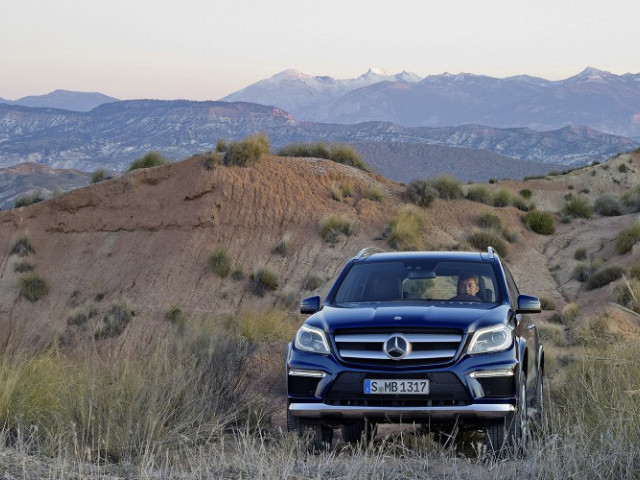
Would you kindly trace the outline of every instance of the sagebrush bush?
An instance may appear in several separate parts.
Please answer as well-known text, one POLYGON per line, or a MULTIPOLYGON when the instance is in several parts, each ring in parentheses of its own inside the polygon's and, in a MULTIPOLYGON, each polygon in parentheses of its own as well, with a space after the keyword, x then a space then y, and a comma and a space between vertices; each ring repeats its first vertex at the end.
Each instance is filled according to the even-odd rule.
POLYGON ((337 143, 329 145, 321 142, 313 143, 295 143, 280 149, 277 154, 280 156, 318 158, 327 159, 339 163, 354 167, 370 173, 371 168, 366 164, 355 148, 349 145, 337 143))
POLYGON ((92 174, 91 183, 98 183, 106 179, 106 173, 104 169, 98 169, 92 174))
POLYGON ((616 237, 615 243, 615 247, 617 254, 622 255, 628 253, 639 240, 640 242, 640 221, 636 221, 636 222, 620 232, 616 237))
POLYGON ((180 329, 183 329, 185 326, 187 318, 185 313, 182 310, 177 304, 172 304, 166 312, 164 316, 166 321, 174 325, 180 329))
POLYGON ((601 195, 595 200, 594 207, 595 211, 599 214, 603 216, 618 216, 624 214, 623 208, 617 198, 610 194, 606 193, 601 195))
POLYGON ((468 200, 489 205, 492 204, 492 197, 491 193, 487 187, 483 185, 474 185, 469 187, 467 191, 466 197, 468 200))
POLYGON ((533 210, 535 208, 535 204, 532 202, 528 202, 523 198, 519 196, 512 196, 511 201, 512 205, 520 210, 525 212, 533 210))
POLYGON ((627 282, 623 282, 616 285, 613 290, 612 295, 615 302, 639 314, 640 314, 640 281, 633 278, 627 282))
POLYGON ((505 207, 510 205, 512 201, 512 196, 511 192, 507 189, 501 188, 493 194, 492 199, 492 205, 496 207, 505 207))
POLYGON ((302 287, 303 290, 310 290, 308 291, 314 290, 318 288, 324 284, 324 281, 318 276, 313 274, 309 274, 303 282, 302 287))
POLYGON ((429 183, 438 193, 439 198, 447 200, 457 199, 463 197, 463 191, 461 183, 457 178, 449 175, 443 175, 433 179, 429 183))
POLYGON ((406 192, 410 201, 414 204, 427 209, 439 195, 435 188, 431 184, 430 182, 423 180, 416 180, 408 185, 406 192))
POLYGON ((521 189, 519 192, 519 195, 523 198, 527 200, 532 198, 533 194, 533 193, 530 189, 526 188, 525 189, 521 189))
POLYGON ((594 270, 592 266, 589 262, 578 262, 575 266, 573 270, 572 277, 573 278, 580 282, 586 282, 593 273, 594 270))
POLYGON ((130 172, 138 169, 142 169, 154 167, 166 164, 167 160, 158 151, 149 152, 142 157, 134 161, 130 166, 128 170, 130 172))
POLYGON ((134 315, 133 311, 126 302, 123 301, 112 304, 109 308, 94 332, 94 337, 98 339, 110 338, 119 336, 126 328, 131 319, 134 315))
POLYGON ((289 237, 286 234, 276 245, 273 249, 272 252, 280 255, 284 257, 289 253, 290 247, 291 242, 289 237))
POLYGON ((330 147, 330 160, 342 164, 354 167, 367 172, 371 172, 371 168, 364 162, 361 156, 354 147, 344 144, 332 144, 330 147))
POLYGON ((208 262, 210 269, 217 275, 221 277, 226 277, 229 273, 231 269, 231 265, 230 260, 228 256, 227 249, 223 246, 218 247, 209 255, 208 262))
POLYGON ((625 206, 629 212, 634 213, 640 211, 640 185, 638 185, 628 190, 622 195, 620 200, 625 206))
POLYGON ((561 214, 568 217, 591 219, 593 215, 593 207, 589 203, 587 197, 581 196, 571 196, 565 203, 561 210, 561 214))
POLYGON ((501 230, 502 228, 502 222, 501 218, 497 215, 489 211, 487 211, 480 215, 477 220, 476 223, 480 228, 484 229, 488 229, 501 230))
POLYGON ((25 273, 31 271, 35 268, 33 264, 27 261, 22 261, 24 262, 19 262, 14 265, 14 271, 18 273, 25 273))
POLYGON ((26 206, 40 202, 45 199, 40 191, 36 191, 29 194, 19 196, 14 203, 14 208, 18 208, 26 206))
POLYGON ((45 280, 36 273, 32 273, 21 276, 19 282, 20 286, 20 292, 23 297, 32 302, 36 302, 48 294, 49 290, 48 286, 45 280))
POLYGON ((385 194, 381 188, 375 187, 370 187, 364 194, 364 198, 365 198, 372 201, 380 202, 384 200, 385 198, 385 194))
POLYGON ((546 235, 552 235, 555 231, 553 217, 548 213, 536 210, 532 210, 525 214, 522 218, 525 225, 533 231, 539 234, 546 235))
POLYGON ((507 246, 502 239, 500 233, 492 230, 477 230, 468 235, 466 239, 469 244, 478 250, 482 251, 486 251, 489 246, 493 247, 496 252, 502 257, 506 257, 508 253, 507 246))
POLYGON ((17 255, 20 257, 25 257, 31 253, 35 253, 35 250, 28 235, 22 235, 15 241, 10 250, 10 255, 17 255))
POLYGON ((270 139, 264 134, 257 134, 246 138, 239 142, 234 142, 230 143, 224 157, 224 163, 228 166, 235 166, 248 167, 257 163, 263 155, 269 154, 270 148, 270 139))
POLYGON ((279 285, 277 275, 272 271, 266 268, 262 268, 251 275, 251 289, 253 293, 259 296, 264 296, 269 291, 274 291, 278 289, 279 285))
POLYGON ((574 255, 574 259, 581 261, 587 259, 587 249, 585 248, 579 248, 575 250, 574 255))
POLYGON ((618 265, 612 265, 604 267, 597 270, 589 277, 585 283, 586 290, 593 290, 604 286, 622 277, 625 272, 624 268, 618 265))
POLYGON ((97 315, 98 311, 97 307, 92 304, 77 308, 71 312, 67 319, 67 324, 73 326, 79 326, 83 325, 90 319, 97 315))
POLYGON ((400 251, 415 251, 424 249, 423 235, 425 228, 425 222, 418 209, 414 207, 408 206, 402 209, 392 218, 388 224, 385 237, 387 242, 391 248, 400 251))
POLYGON ((348 217, 336 214, 332 214, 320 221, 320 234, 325 241, 331 243, 337 243, 341 234, 346 236, 350 236, 354 234, 356 230, 355 222, 348 217))

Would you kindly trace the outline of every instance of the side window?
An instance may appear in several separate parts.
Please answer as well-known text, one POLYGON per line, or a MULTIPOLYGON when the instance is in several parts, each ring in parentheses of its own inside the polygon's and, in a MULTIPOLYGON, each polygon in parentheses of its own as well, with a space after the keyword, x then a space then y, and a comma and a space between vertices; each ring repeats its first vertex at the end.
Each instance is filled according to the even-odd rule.
POLYGON ((517 298, 519 294, 518 288, 510 272, 507 267, 503 263, 503 268, 505 272, 507 282, 509 289, 510 300, 514 305, 517 304, 517 298))

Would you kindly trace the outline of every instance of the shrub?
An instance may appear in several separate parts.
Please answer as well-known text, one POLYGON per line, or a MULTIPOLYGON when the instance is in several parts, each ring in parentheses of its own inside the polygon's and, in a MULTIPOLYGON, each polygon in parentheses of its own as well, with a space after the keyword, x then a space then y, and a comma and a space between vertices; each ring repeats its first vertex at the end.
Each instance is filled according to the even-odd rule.
POLYGON ((32 263, 25 261, 17 263, 14 266, 14 271, 18 273, 23 273, 31 271, 34 269, 34 265, 32 263))
POLYGON ((579 261, 584 261, 587 257, 587 252, 586 248, 579 248, 575 250, 574 254, 574 258, 579 261))
POLYGON ((43 201, 44 199, 40 191, 37 191, 30 194, 20 196, 16 200, 14 204, 14 208, 19 208, 43 201))
POLYGON ((519 191, 519 195, 523 198, 529 200, 527 199, 531 199, 533 194, 531 190, 526 188, 519 191))
POLYGON ((371 172, 371 168, 365 163, 360 155, 355 148, 349 145, 341 144, 332 144, 330 147, 329 159, 337 163, 338 163, 354 167, 367 172, 371 172))
POLYGON ((625 164, 620 164, 618 167, 618 171, 621 173, 627 173, 629 169, 628 168, 625 164))
POLYGON ((93 174, 91 179, 91 183, 98 183, 106 179, 106 173, 104 169, 97 169, 93 174))
POLYGON ((392 220, 388 224, 386 235, 386 242, 394 249, 400 251, 414 251, 424 249, 424 243, 422 237, 425 228, 424 221, 419 211, 409 206, 400 210, 392 220))
POLYGON ((134 316, 134 313, 125 302, 119 302, 111 305, 102 319, 102 320, 94 332, 94 337, 97 339, 111 338, 119 336, 123 332, 133 316, 134 316))
POLYGON ((561 213, 565 216, 569 217, 590 219, 593 215, 593 207, 589 205, 587 197, 581 196, 574 196, 567 200, 561 210, 561 213))
POLYGON ((49 290, 46 281, 38 275, 34 273, 24 275, 20 279, 20 292, 22 296, 31 302, 36 302, 47 294, 49 290))
POLYGON ((553 218, 550 214, 536 210, 532 210, 524 215, 522 219, 525 225, 536 233, 544 235, 552 235, 555 231, 553 218))
POLYGON ((491 194, 487 187, 483 185, 474 185, 468 189, 466 196, 468 200, 489 205, 492 203, 492 199, 491 194))
POLYGON ((380 202, 384 200, 385 196, 384 192, 379 188, 377 187, 371 187, 365 192, 364 197, 365 198, 372 201, 380 202))
POLYGON ((629 275, 632 279, 640 280, 640 264, 635 264, 631 267, 629 275))
POLYGON ((572 275, 573 278, 580 282, 586 282, 593 273, 593 268, 591 264, 587 262, 578 262, 574 268, 572 275))
POLYGON ((295 336, 297 328, 287 317, 286 313, 277 309, 273 309, 265 312, 250 312, 242 314, 230 327, 231 331, 251 343, 281 342, 288 341, 295 336))
POLYGON ((526 212, 534 209, 536 205, 532 202, 527 202, 526 200, 519 196, 513 196, 511 199, 511 204, 515 207, 522 211, 526 212))
POLYGON ((621 198, 621 202, 626 206, 628 210, 632 212, 636 212, 640 211, 640 185, 639 185, 631 189, 630 189, 623 194, 621 198))
POLYGON ((623 209, 617 198, 610 194, 606 193, 597 198, 594 205, 594 208, 597 213, 603 216, 618 216, 624 214, 623 209))
POLYGON ((574 323, 577 319, 580 312, 580 308, 578 304, 572 302, 566 305, 562 310, 561 315, 561 319, 562 323, 566 325, 570 325, 574 323))
POLYGON ((412 203, 424 208, 428 208, 439 195, 437 191, 433 187, 430 182, 422 180, 418 180, 409 184, 406 191, 407 195, 412 203))
POLYGON ((244 278, 244 273, 241 267, 235 267, 233 271, 231 273, 231 277, 232 279, 237 281, 245 279, 244 278))
POLYGON ((325 241, 331 243, 336 243, 339 239, 340 234, 347 236, 352 236, 355 232, 355 222, 351 219, 345 216, 335 214, 331 214, 320 222, 320 234, 325 241))
POLYGON ((142 157, 134 161, 130 166, 128 170, 130 172, 138 169, 142 169, 154 167, 166 164, 166 160, 158 151, 153 151, 146 154, 142 157))
POLYGON ((541 306, 542 310, 555 310, 556 306, 553 300, 552 300, 548 298, 542 297, 540 298, 541 306))
POLYGON ((270 142, 268 137, 264 134, 257 134, 259 135, 250 136, 239 142, 233 142, 229 145, 224 158, 225 165, 230 166, 237 166, 246 167, 251 166, 258 162, 263 155, 269 153, 270 147, 270 142))
POLYGON ((336 143, 328 146, 320 141, 313 143, 298 143, 287 146, 278 151, 279 156, 322 158, 332 160, 332 161, 354 167, 370 173, 371 169, 365 162, 355 148, 349 145, 336 143))
POLYGON ((94 317, 98 312, 97 308, 92 305, 88 306, 84 306, 74 310, 67 318, 67 324, 71 326, 80 326, 86 323, 90 319, 94 317))
POLYGON ((586 290, 593 290, 604 286, 622 277, 625 272, 624 268, 618 265, 610 265, 597 270, 588 278, 585 284, 586 290))
POLYGON ((220 138, 222 139, 218 139, 217 144, 216 142, 215 152, 218 153, 222 153, 227 151, 229 147, 226 141, 227 140, 220 138))
POLYGON ((437 177, 429 182, 433 188, 437 191, 440 198, 447 200, 457 199, 463 197, 463 190, 460 181, 455 177, 447 175, 443 175, 438 177, 437 177))
POLYGON ((502 222, 501 218, 497 215, 491 212, 487 211, 479 216, 476 223, 480 228, 484 229, 488 229, 501 230, 502 228, 502 222))
POLYGON ((324 284, 323 280, 319 277, 315 275, 311 274, 307 276, 303 282, 302 287, 303 290, 307 290, 309 291, 314 290, 318 288, 324 284))
POLYGON ((35 251, 28 235, 25 234, 19 237, 14 243, 10 250, 10 255, 17 255, 20 257, 24 257, 31 253, 35 253, 35 251))
POLYGON ((614 301, 622 306, 640 314, 640 282, 635 279, 631 279, 630 281, 621 283, 615 286, 612 293, 614 301))
POLYGON ((186 321, 186 316, 178 305, 174 304, 165 312, 165 320, 173 325, 174 325, 180 329, 184 328, 186 321))
POLYGON ((259 296, 263 296, 268 291, 275 291, 279 286, 278 280, 276 274, 266 268, 262 268, 255 273, 251 275, 251 285, 253 293, 259 296))
POLYGON ((279 150, 277 155, 281 156, 296 157, 319 158, 330 159, 330 151, 328 146, 321 142, 317 142, 313 143, 299 143, 291 144, 279 150))
POLYGON ((290 247, 290 239, 286 236, 280 240, 280 241, 273 249, 273 253, 276 253, 284 257, 288 254, 290 247))
POLYGON ((498 254, 503 257, 506 257, 508 252, 506 245, 500 236, 500 233, 492 230, 479 230, 470 234, 467 238, 468 243, 475 248, 481 251, 486 251, 489 246, 493 247, 498 254))
POLYGON ((615 245, 616 252, 621 255, 628 253, 633 247, 640 239, 640 221, 637 221, 619 233, 616 238, 615 245))
POLYGON ((229 274, 231 267, 230 261, 228 257, 227 250, 225 247, 217 247, 209 256, 208 262, 211 269, 214 273, 221 277, 225 277, 229 274))
POLYGON ((510 205, 512 200, 512 196, 511 192, 503 188, 495 192, 492 198, 492 205, 496 207, 505 207, 510 205))

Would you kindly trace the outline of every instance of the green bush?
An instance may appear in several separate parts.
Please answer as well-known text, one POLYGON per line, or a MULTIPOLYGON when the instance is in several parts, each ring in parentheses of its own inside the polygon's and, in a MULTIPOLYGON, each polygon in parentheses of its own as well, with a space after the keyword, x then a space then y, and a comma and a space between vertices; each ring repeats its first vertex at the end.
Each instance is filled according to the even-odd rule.
POLYGON ((106 179, 106 173, 104 169, 97 169, 93 174, 91 179, 91 183, 98 183, 106 179))
POLYGON ((251 166, 258 162, 263 155, 269 153, 270 147, 270 142, 267 136, 263 134, 251 136, 239 142, 233 142, 229 145, 224 158, 225 165, 230 166, 237 166, 246 167, 251 166))
POLYGON ((593 290, 604 286, 622 277, 625 272, 624 268, 618 265, 610 265, 597 270, 589 277, 585 284, 586 290, 593 290))
POLYGON ((385 196, 383 190, 377 187, 371 187, 365 192, 364 197, 365 198, 372 201, 380 202, 384 200, 385 196))
POLYGON ((621 173, 627 173, 629 169, 628 168, 625 164, 620 164, 618 167, 618 171, 621 173))
POLYGON ((186 323, 186 316, 178 305, 175 304, 170 306, 170 307, 165 314, 165 320, 173 325, 174 325, 180 329, 183 329, 186 323))
POLYGON ((349 145, 336 143, 328 146, 320 141, 314 143, 298 143, 292 144, 279 150, 277 154, 280 156, 313 158, 321 158, 331 160, 338 163, 354 167, 370 173, 371 169, 364 161, 361 156, 354 147, 349 145))
POLYGON ((22 296, 31 302, 36 302, 47 294, 49 290, 45 280, 35 273, 23 275, 20 279, 20 292, 22 296))
POLYGON ((578 262, 575 266, 572 273, 572 277, 576 279, 577 281, 582 282, 586 282, 590 278, 593 273, 594 269, 590 263, 586 262, 578 262))
POLYGON ((506 245, 502 239, 500 233, 492 230, 478 230, 471 233, 467 238, 467 242, 476 249, 482 251, 486 251, 489 246, 493 247, 496 252, 502 257, 506 257, 508 253, 508 250, 506 245))
POLYGON ((623 208, 617 198, 610 194, 606 193, 599 196, 595 201, 594 208, 597 213, 603 216, 618 216, 623 214, 623 208))
POLYGON ((496 207, 505 207, 510 205, 512 201, 512 196, 511 192, 506 189, 502 188, 493 194, 492 199, 492 205, 496 207))
POLYGON ((576 260, 581 261, 585 260, 587 257, 587 252, 586 248, 578 248, 574 253, 574 257, 576 260))
POLYGON ((164 165, 167 161, 159 152, 153 151, 146 154, 142 157, 134 161, 130 166, 128 170, 130 172, 138 169, 142 169, 154 167, 164 165))
POLYGON ((221 277, 225 277, 229 274, 231 267, 230 261, 228 257, 227 250, 225 247, 218 247, 209 255, 208 262, 210 267, 212 271, 216 274, 221 277))
POLYGON ((14 266, 14 271, 18 273, 25 273, 33 270, 34 269, 34 265, 32 263, 25 261, 17 263, 14 266))
POLYGON ((532 202, 528 202, 523 198, 519 196, 513 196, 511 199, 511 203, 512 205, 520 210, 525 212, 533 210, 535 208, 535 204, 532 202))
POLYGON ((340 235, 350 236, 354 234, 356 229, 355 226, 355 222, 351 219, 343 215, 331 214, 320 222, 320 234, 325 241, 331 243, 337 243, 340 235))
POLYGON ((280 241, 273 249, 273 253, 279 254, 280 255, 284 257, 288 254, 290 247, 290 240, 289 238, 285 236, 280 241))
POLYGON ((502 222, 501 218, 497 215, 491 212, 487 211, 479 216, 476 223, 480 228, 484 229, 488 229, 501 230, 502 228, 502 222))
POLYGON ((276 274, 267 268, 263 268, 251 275, 251 289, 257 296, 263 296, 268 291, 275 291, 279 287, 279 283, 276 274))
POLYGON ((476 185, 469 187, 466 196, 468 200, 489 205, 492 204, 492 198, 491 194, 489 190, 486 186, 482 185, 476 185))
POLYGON ((310 290, 308 291, 314 290, 318 288, 324 284, 323 280, 318 276, 311 274, 305 278, 305 279, 302 285, 302 289, 305 290, 310 290))
POLYGON ((30 194, 20 196, 15 200, 14 207, 18 208, 26 206, 43 201, 44 198, 39 190, 30 194))
POLYGON ((463 190, 460 181, 455 177, 448 175, 443 175, 433 179, 429 182, 434 189, 438 192, 438 196, 442 199, 449 200, 461 198, 463 197, 463 190))
POLYGON ((415 207, 407 206, 398 212, 394 218, 389 222, 385 236, 387 242, 391 248, 400 251, 415 251, 424 249, 423 235, 425 228, 424 221, 419 211, 415 207))
POLYGON ((130 308, 125 302, 119 302, 111 305, 102 319, 102 320, 94 332, 94 337, 97 339, 111 338, 119 336, 123 332, 133 316, 134 316, 134 312, 130 308))
POLYGON ((526 188, 519 191, 519 195, 523 198, 529 200, 527 199, 531 199, 533 194, 531 190, 526 188))
POLYGON ((430 182, 423 180, 417 180, 408 185, 406 192, 410 201, 414 204, 427 209, 439 195, 437 191, 433 187, 430 182))
POLYGON ((536 210, 532 210, 524 215, 522 219, 525 225, 533 231, 539 234, 546 235, 552 235, 555 231, 553 217, 548 213, 536 210))
POLYGON ((94 317, 98 312, 97 308, 92 305, 88 306, 84 306, 76 309, 68 316, 67 320, 67 324, 71 326, 80 326, 86 323, 90 319, 94 317))
POLYGON ((590 219, 593 215, 593 207, 588 203, 588 199, 583 196, 573 196, 567 200, 561 210, 561 214, 568 217, 581 218, 590 219))
POLYGON ((640 185, 639 185, 626 191, 622 196, 620 200, 627 208, 631 212, 636 212, 640 211, 640 185))
POLYGON ((30 239, 26 234, 19 237, 14 243, 10 250, 10 255, 17 255, 20 257, 24 257, 30 254, 35 252, 30 239))
POLYGON ((218 139, 217 144, 216 142, 215 152, 218 153, 222 153, 227 151, 229 147, 226 141, 227 140, 220 138, 222 139, 218 139))
POLYGON ((633 279, 640 280, 640 264, 634 264, 630 269, 630 271, 629 276, 633 279))
POLYGON ((615 245, 616 252, 621 255, 628 253, 633 247, 640 239, 640 221, 637 221, 619 233, 616 238, 615 245))

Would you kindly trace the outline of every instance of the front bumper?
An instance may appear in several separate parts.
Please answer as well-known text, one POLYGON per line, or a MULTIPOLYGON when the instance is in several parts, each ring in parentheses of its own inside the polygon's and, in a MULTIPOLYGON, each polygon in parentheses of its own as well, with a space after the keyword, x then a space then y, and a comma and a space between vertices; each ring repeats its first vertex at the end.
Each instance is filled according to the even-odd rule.
POLYGON ((474 420, 478 421, 499 420, 503 419, 515 411, 514 405, 508 404, 478 404, 463 406, 439 407, 414 407, 340 406, 321 403, 290 403, 289 408, 290 414, 296 417, 302 417, 312 419, 320 419, 336 421, 361 419, 366 418, 380 422, 392 422, 426 420, 442 421, 454 418, 474 420))

